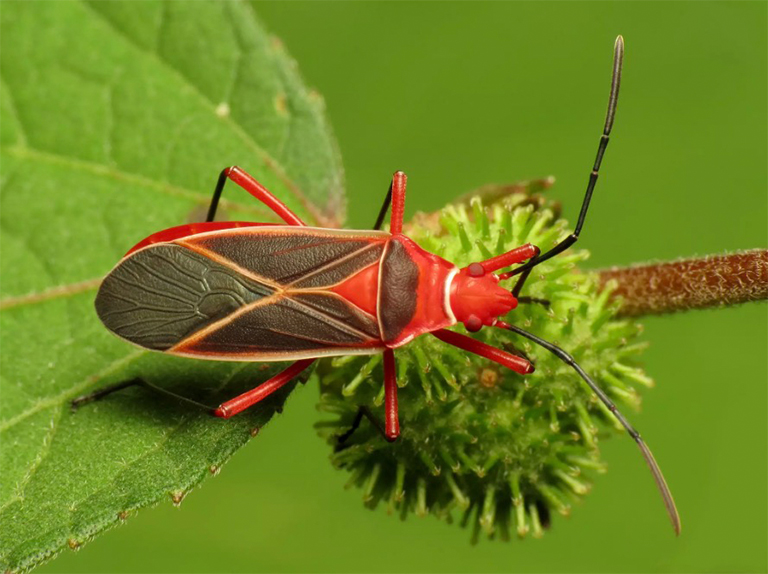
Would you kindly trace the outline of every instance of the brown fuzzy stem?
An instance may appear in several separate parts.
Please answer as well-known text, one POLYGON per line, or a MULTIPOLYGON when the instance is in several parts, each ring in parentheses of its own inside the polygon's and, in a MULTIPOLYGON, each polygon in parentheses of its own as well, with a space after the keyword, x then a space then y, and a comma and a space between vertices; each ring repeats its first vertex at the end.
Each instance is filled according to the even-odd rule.
POLYGON ((633 266, 625 268, 612 268, 599 271, 601 286, 613 278, 619 283, 614 295, 622 297, 622 306, 618 314, 623 317, 670 313, 680 311, 734 305, 747 302, 768 299, 768 250, 756 249, 732 254, 711 256, 664 263, 633 266))

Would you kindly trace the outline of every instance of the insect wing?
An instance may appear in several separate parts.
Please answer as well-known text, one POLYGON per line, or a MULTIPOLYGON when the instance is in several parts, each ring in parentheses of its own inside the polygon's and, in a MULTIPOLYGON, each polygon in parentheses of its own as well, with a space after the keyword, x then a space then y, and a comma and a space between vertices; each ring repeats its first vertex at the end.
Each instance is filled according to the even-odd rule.
POLYGON ((378 265, 389 235, 382 232, 357 232, 295 227, 271 226, 215 231, 182 238, 172 242, 153 244, 130 254, 106 277, 97 296, 96 309, 103 323, 117 335, 142 347, 180 355, 219 360, 278 360, 338 354, 377 352, 382 347, 377 320, 330 289, 370 266, 378 265))

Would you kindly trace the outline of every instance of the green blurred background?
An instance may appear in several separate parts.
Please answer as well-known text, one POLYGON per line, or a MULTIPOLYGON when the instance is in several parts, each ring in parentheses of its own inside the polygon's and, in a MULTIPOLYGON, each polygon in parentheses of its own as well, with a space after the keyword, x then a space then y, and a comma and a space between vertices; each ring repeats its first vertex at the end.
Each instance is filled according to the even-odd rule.
MULTIPOLYGON (((306 81, 324 95, 346 167, 350 227, 370 227, 393 170, 402 168, 410 175, 407 214, 439 208, 451 198, 486 183, 555 175, 558 182, 550 194, 563 202, 565 216, 574 221, 602 125, 609 84, 612 43, 618 32, 625 36, 627 51, 617 122, 582 243, 594 253, 589 264, 593 268, 766 246, 768 9, 765 2, 471 2, 438 3, 256 2, 258 15, 298 61, 306 81)), ((66 552, 39 572, 449 571, 453 572, 766 571, 768 453, 767 436, 766 308, 764 304, 645 319, 647 339, 646 369, 659 385, 647 394, 643 413, 631 416, 652 446, 674 492, 683 520, 683 535, 675 540, 646 469, 629 438, 618 436, 600 445, 611 467, 568 520, 558 516, 544 539, 468 545, 469 533, 431 518, 402 521, 381 511, 364 510, 359 492, 342 489, 347 477, 327 464, 328 449, 314 433, 316 387, 297 388, 282 416, 177 509, 169 503, 144 511, 75 553, 66 552)))

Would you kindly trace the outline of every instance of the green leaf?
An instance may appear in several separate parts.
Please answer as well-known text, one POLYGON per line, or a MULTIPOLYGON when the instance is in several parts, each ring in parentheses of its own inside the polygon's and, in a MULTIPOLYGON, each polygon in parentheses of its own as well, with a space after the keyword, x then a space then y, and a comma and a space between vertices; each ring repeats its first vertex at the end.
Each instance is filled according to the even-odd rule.
MULTIPOLYGON (((231 421, 215 420, 195 408, 137 389, 122 391, 72 413, 67 405, 73 397, 104 385, 137 376, 213 405, 263 381, 279 367, 185 360, 143 352, 108 334, 96 317, 92 303, 100 279, 132 245, 150 233, 201 217, 221 168, 240 164, 311 224, 339 225, 344 216, 341 161, 318 95, 306 89, 280 43, 267 35, 246 4, 217 2, 16 2, 3 5, 0 48, 1 242, 0 332, 2 343, 0 426, 2 480, 0 484, 0 560, 3 570, 20 571, 33 567, 67 546, 75 547, 126 517, 132 510, 172 498, 177 501, 221 464, 272 416, 289 391, 231 421)), ((275 216, 231 183, 221 206, 230 219, 267 220, 275 216)))

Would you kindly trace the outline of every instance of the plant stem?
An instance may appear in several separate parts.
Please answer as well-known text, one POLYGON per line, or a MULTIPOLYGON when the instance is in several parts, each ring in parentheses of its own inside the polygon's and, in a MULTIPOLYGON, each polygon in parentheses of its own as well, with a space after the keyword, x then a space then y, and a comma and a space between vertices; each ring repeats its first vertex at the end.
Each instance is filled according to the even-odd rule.
POLYGON ((748 302, 768 299, 768 250, 756 249, 730 254, 709 256, 663 263, 638 265, 622 268, 612 268, 599 271, 602 286, 613 278, 619 283, 613 295, 621 297, 622 303, 619 313, 622 317, 662 314, 695 309, 729 306, 748 302))

